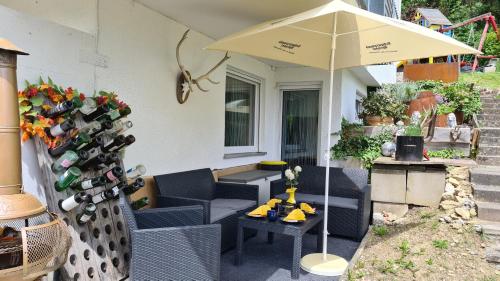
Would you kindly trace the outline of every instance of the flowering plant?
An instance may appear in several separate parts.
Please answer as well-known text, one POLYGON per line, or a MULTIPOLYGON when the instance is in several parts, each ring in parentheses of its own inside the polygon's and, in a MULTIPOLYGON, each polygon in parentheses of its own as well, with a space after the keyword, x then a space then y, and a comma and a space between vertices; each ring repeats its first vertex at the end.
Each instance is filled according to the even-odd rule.
POLYGON ((298 185, 298 180, 299 176, 302 171, 302 168, 299 166, 295 166, 295 167, 293 170, 289 168, 290 169, 285 170, 286 184, 289 186, 294 186, 298 185))

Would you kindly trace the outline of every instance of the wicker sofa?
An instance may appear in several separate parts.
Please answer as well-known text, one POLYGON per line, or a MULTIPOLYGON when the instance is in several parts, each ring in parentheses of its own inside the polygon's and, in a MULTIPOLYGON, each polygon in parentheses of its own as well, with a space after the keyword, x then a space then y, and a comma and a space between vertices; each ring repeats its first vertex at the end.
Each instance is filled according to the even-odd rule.
MULTIPOLYGON (((330 234, 352 238, 359 241, 363 238, 368 229, 371 209, 371 186, 367 184, 368 180, 368 171, 363 169, 341 168, 330 168, 329 201, 329 211, 328 230, 330 234)), ((324 199, 325 167, 311 166, 305 166, 300 176, 298 191, 296 194, 296 201, 309 203, 321 209, 324 209, 324 199)), ((282 179, 271 182, 271 197, 285 199, 289 197, 285 192, 285 180, 282 179)))
POLYGON ((222 233, 221 251, 225 251, 234 248, 236 241, 238 217, 252 210, 257 206, 258 196, 258 186, 252 185, 223 183, 215 182, 212 172, 209 168, 154 176, 155 183, 157 190, 157 207, 187 206, 200 205, 203 207, 203 221, 207 224, 220 224, 222 233))
POLYGON ((130 233, 131 260, 130 267, 130 280, 138 281, 147 280, 220 280, 220 250, 221 242, 220 237, 221 229, 220 225, 203 225, 203 209, 199 206, 192 206, 168 208, 158 208, 132 211, 123 192, 120 197, 120 205, 130 233), (186 264, 190 266, 181 266, 186 264))

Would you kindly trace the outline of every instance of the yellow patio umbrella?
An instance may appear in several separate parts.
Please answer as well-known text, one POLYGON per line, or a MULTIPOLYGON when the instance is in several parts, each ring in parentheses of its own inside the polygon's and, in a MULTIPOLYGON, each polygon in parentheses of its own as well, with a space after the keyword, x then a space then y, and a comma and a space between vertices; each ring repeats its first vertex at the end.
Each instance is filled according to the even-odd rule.
MULTIPOLYGON (((209 45, 206 49, 228 51, 324 69, 330 71, 330 85, 328 119, 327 155, 329 155, 333 88, 333 72, 338 69, 410 59, 460 54, 479 54, 477 50, 449 37, 427 28, 404 21, 378 15, 345 3, 340 0, 335 0, 327 4, 286 18, 265 22, 224 38, 209 45)), ((341 275, 347 266, 347 261, 336 256, 327 254, 328 195, 329 179, 329 160, 326 161, 324 222, 323 239, 323 250, 321 254, 311 254, 302 258, 301 266, 304 270, 317 274, 330 276, 341 275)))

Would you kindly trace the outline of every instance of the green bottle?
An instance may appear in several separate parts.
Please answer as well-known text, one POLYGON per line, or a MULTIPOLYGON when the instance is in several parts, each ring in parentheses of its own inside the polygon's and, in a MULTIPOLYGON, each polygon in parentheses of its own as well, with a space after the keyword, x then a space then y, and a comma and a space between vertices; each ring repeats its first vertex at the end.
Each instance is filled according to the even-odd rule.
POLYGON ((82 225, 88 222, 96 213, 96 205, 92 203, 88 203, 83 209, 83 212, 78 214, 76 217, 76 220, 79 225, 82 225))
POLYGON ((59 180, 54 183, 54 188, 55 186, 56 191, 63 191, 66 189, 78 180, 81 175, 81 172, 79 168, 75 167, 70 167, 69 169, 60 176, 59 180))
POLYGON ((135 201, 134 200, 131 204, 131 208, 134 210, 136 210, 140 209, 149 204, 149 200, 148 197, 143 197, 139 199, 135 201))
POLYGON ((65 151, 63 155, 62 155, 52 164, 51 168, 54 173, 58 173, 62 172, 71 166, 79 160, 79 158, 78 154, 71 150, 66 150, 68 151, 65 151))

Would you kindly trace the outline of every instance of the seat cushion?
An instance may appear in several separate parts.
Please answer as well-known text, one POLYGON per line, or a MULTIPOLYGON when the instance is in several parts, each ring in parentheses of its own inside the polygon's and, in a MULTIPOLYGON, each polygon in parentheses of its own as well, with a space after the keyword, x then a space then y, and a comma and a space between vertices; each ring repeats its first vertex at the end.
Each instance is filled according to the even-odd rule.
POLYGON ((236 214, 236 211, 228 208, 219 208, 212 206, 211 205, 210 212, 210 223, 214 223, 219 221, 229 216, 236 214))
POLYGON ((256 201, 251 200, 237 199, 231 199, 219 198, 211 201, 211 206, 217 208, 224 208, 231 209, 237 211, 239 211, 256 206, 256 201))
MULTIPOLYGON (((329 206, 352 209, 358 209, 358 199, 348 198, 343 197, 329 196, 329 206)), ((307 194, 301 193, 296 193, 295 198, 297 202, 303 202, 315 204, 320 205, 324 205, 324 196, 320 195, 307 194)), ((288 200, 288 194, 284 193, 275 196, 275 197, 284 200, 288 200)))

